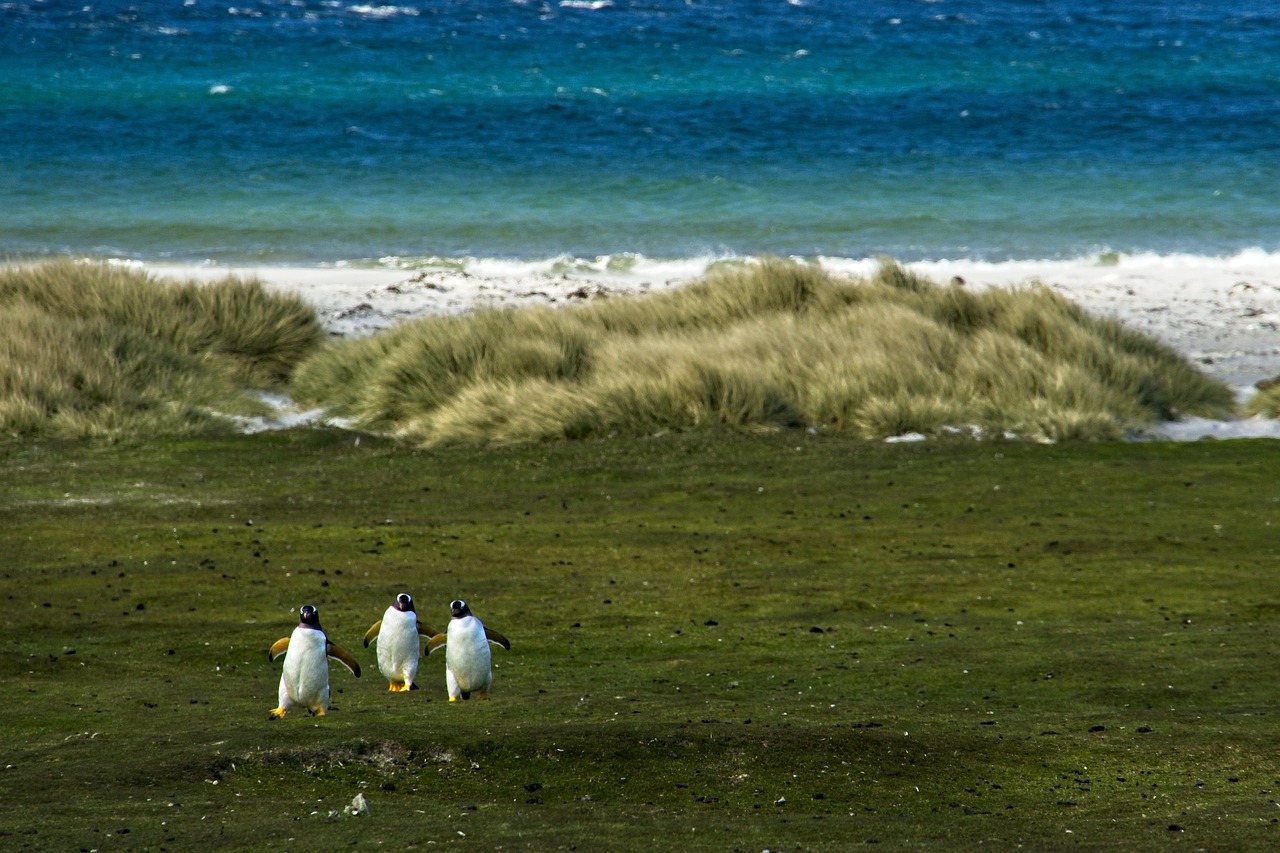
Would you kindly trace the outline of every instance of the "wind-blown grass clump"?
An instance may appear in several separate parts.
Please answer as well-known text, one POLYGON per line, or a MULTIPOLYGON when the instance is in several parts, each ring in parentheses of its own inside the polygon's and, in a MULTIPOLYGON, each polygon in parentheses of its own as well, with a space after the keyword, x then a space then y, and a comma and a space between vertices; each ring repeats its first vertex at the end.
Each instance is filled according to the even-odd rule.
POLYGON ((695 283, 665 294, 600 299, 581 307, 478 311, 467 316, 419 320, 371 339, 336 343, 300 366, 293 388, 298 399, 325 406, 369 429, 396 434, 425 445, 503 443, 726 426, 741 428, 813 427, 875 439, 910 432, 940 434, 958 429, 1043 440, 1118 438, 1131 428, 1186 414, 1221 416, 1233 408, 1231 390, 1200 372, 1172 349, 1111 319, 1095 317, 1044 286, 978 292, 936 284, 886 262, 870 280, 839 278, 818 266, 770 259, 717 270, 695 283))
POLYGON ((80 264, 68 260, 0 269, 0 364, 0 434, 68 438, 218 431, 230 423, 223 415, 262 413, 264 406, 245 389, 283 388, 297 363, 319 345, 324 334, 313 309, 296 297, 269 294, 259 282, 230 278, 210 285, 167 283, 140 271, 94 263, 80 264))
POLYGON ((1280 380, 1274 379, 1257 384, 1257 393, 1244 404, 1244 414, 1251 416, 1270 418, 1280 418, 1280 380))

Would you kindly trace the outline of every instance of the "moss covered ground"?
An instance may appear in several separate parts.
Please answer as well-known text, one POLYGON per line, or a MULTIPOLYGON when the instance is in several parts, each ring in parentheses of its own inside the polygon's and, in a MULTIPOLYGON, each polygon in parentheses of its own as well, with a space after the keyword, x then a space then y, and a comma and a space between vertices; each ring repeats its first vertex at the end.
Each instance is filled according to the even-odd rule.
POLYGON ((163 439, 112 446, 25 442, 0 445, 0 684, 0 848, 17 850, 438 848, 626 850, 1073 849, 1268 849, 1280 843, 1280 727, 1273 679, 1280 634, 1280 444, 1262 441, 1179 444, 868 443, 796 433, 670 435, 480 450, 416 451, 348 433, 306 430, 218 439, 163 439), (424 621, 444 624, 450 599, 460 597, 514 645, 497 651, 492 700, 447 703, 440 654, 424 661, 420 691, 392 695, 360 639, 399 591, 413 593, 424 621), (269 721, 280 671, 265 650, 292 629, 302 603, 317 604, 327 633, 365 664, 359 681, 335 664, 331 713, 269 721), (358 793, 369 811, 351 814, 358 793))

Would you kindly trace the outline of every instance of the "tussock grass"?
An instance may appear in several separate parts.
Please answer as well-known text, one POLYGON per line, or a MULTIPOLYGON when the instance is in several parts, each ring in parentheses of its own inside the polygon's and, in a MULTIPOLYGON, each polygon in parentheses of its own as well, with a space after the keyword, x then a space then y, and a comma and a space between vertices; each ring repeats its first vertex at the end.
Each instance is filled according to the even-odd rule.
POLYGON ((0 377, 0 431, 9 435, 65 438, 114 437, 129 434, 190 433, 224 429, 229 421, 211 413, 254 414, 263 408, 245 389, 283 387, 296 364, 320 343, 323 333, 313 310, 299 298, 269 294, 259 282, 231 278, 209 285, 169 283, 133 269, 62 261, 0 269, 0 307, 6 320, 0 327, 0 358, 6 366, 0 377))
POLYGON ((1109 319, 1096 317, 1044 286, 977 292, 931 282, 888 261, 869 280, 840 278, 814 265, 765 258, 757 263, 718 268, 699 281, 666 294, 599 299, 586 305, 559 309, 481 310, 467 316, 419 320, 372 339, 335 343, 300 366, 292 389, 298 398, 355 420, 365 428, 400 435, 422 445, 499 444, 725 426, 751 430, 808 427, 875 439, 911 431, 932 435, 960 428, 1048 441, 1114 439, 1135 427, 1188 414, 1222 416, 1232 411, 1232 394, 1165 345, 1109 319))
POLYGON ((1246 415, 1270 418, 1280 418, 1280 382, 1273 381, 1259 385, 1258 392, 1245 403, 1244 410, 1246 415))

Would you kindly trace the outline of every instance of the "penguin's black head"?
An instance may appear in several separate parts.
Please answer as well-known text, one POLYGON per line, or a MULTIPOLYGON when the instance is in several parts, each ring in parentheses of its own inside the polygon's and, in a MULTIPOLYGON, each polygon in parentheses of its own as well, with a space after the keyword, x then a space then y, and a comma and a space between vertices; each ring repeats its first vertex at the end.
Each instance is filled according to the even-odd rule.
POLYGON ((451 614, 453 618, 461 618, 472 615, 466 601, 461 600, 454 600, 451 604, 451 614))
POLYGON ((406 593, 402 593, 397 596, 396 601, 394 606, 401 612, 414 612, 412 596, 406 593))
POLYGON ((302 625, 316 628, 320 628, 319 616, 317 608, 312 605, 304 605, 300 611, 300 621, 302 625))

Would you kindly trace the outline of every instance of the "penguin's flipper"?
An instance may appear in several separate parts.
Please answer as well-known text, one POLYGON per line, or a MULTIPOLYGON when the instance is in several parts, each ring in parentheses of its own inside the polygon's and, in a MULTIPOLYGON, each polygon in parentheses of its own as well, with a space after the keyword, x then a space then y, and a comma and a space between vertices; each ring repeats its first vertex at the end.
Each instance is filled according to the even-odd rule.
POLYGON ((327 656, 338 661, 348 668, 355 677, 359 678, 361 673, 360 665, 349 652, 330 641, 327 643, 326 652, 327 656))
POLYGON ((510 641, 500 633, 485 626, 485 634, 488 641, 499 645, 509 651, 511 647, 510 641))
POLYGON ((367 648, 370 644, 379 634, 382 624, 382 620, 377 620, 366 633, 363 639, 363 645, 367 648))
POLYGON ((428 655, 447 644, 447 634, 443 633, 437 633, 429 639, 426 649, 428 655))
POLYGON ((289 646, 291 637, 287 636, 276 641, 270 648, 268 652, 268 657, 270 661, 274 661, 278 657, 286 652, 289 646))
POLYGON ((439 633, 434 628, 419 621, 417 621, 417 630, 419 635, 425 637, 432 638, 439 633))

